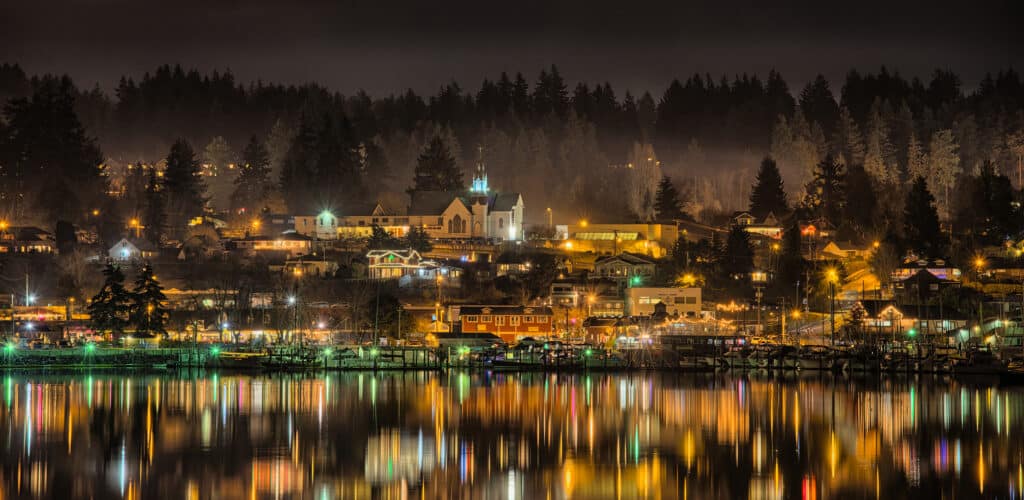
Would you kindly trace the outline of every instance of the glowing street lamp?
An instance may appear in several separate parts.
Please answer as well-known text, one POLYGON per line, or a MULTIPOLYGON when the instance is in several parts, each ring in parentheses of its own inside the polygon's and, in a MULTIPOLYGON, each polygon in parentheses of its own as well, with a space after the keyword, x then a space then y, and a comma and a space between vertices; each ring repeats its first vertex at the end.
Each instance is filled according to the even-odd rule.
POLYGON ((830 343, 834 346, 835 336, 835 286, 839 279, 838 271, 834 268, 828 268, 826 271, 826 280, 828 281, 830 292, 830 343))

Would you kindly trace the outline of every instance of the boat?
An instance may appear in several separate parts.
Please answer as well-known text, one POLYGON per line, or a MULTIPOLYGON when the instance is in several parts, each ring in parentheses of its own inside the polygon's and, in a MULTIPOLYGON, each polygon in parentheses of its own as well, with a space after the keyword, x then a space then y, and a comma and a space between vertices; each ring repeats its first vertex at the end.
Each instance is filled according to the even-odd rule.
POLYGON ((801 370, 825 370, 830 368, 830 361, 831 350, 824 346, 803 346, 798 353, 798 368, 801 370))

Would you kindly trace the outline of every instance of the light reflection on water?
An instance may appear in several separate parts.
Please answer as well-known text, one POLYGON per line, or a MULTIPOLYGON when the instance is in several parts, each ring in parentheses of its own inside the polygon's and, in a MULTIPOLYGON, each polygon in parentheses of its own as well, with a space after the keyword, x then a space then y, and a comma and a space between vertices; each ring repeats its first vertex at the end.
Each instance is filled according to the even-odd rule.
POLYGON ((971 497, 1020 498, 1024 487, 1024 387, 943 378, 856 380, 827 377, 785 378, 662 374, 497 374, 452 372, 253 376, 226 374, 140 376, 100 373, 85 375, 9 375, 2 379, 0 486, 4 497, 185 498, 360 498, 379 497, 596 498, 816 498, 971 497))

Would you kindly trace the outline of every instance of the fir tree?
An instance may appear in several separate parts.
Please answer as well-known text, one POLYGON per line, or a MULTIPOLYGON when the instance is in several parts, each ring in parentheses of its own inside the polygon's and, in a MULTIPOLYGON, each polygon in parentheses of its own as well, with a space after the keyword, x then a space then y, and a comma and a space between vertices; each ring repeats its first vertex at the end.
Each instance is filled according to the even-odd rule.
POLYGON ((164 188, 167 199, 169 220, 174 229, 183 228, 191 218, 202 215, 206 201, 204 197, 205 185, 201 177, 200 166, 190 145, 184 139, 179 139, 172 146, 166 161, 167 165, 164 175, 164 188))
POLYGON ((746 230, 737 225, 730 229, 720 261, 722 270, 725 278, 737 280, 744 282, 749 282, 751 273, 754 268, 754 253, 749 234, 746 230))
POLYGON ((658 220, 665 221, 684 220, 689 218, 683 211, 679 193, 671 180, 668 176, 663 176, 658 185, 655 198, 655 209, 658 220))
POLYGON ((919 258, 938 257, 945 257, 943 253, 945 249, 946 238, 941 231, 938 215, 935 205, 935 199, 929 190, 926 180, 922 177, 918 177, 914 182, 907 196, 903 213, 904 223, 904 229, 903 236, 906 246, 914 251, 919 258))
POLYGON ((372 232, 367 241, 367 250, 391 249, 391 250, 400 248, 404 246, 400 239, 395 237, 388 233, 381 226, 374 224, 371 229, 372 232))
POLYGON ((166 334, 165 326, 168 313, 166 305, 166 297, 161 286, 156 279, 151 266, 146 263, 137 275, 134 288, 132 292, 129 319, 136 332, 146 332, 156 334, 166 334))
POLYGON ((804 204, 804 208, 814 216, 825 218, 834 225, 838 225, 841 216, 844 203, 844 197, 845 167, 840 163, 836 162, 831 155, 827 155, 815 168, 811 182, 807 183, 804 204))
POLYGON ((415 170, 414 185, 409 192, 438 191, 460 191, 465 189, 463 174, 457 167, 455 160, 446 144, 439 136, 435 136, 418 158, 415 170))
POLYGON ((103 271, 105 279, 104 283, 98 292, 91 300, 87 308, 94 329, 100 332, 112 332, 119 333, 123 331, 127 323, 129 304, 131 297, 129 293, 124 287, 125 276, 119 268, 113 264, 108 264, 103 271))
POLYGON ((423 228, 415 226, 411 226, 406 236, 406 243, 408 247, 421 253, 430 252, 433 248, 431 241, 429 236, 423 228))
POLYGON ((765 157, 762 161, 750 197, 750 213, 759 219, 765 218, 768 214, 773 213, 777 216, 783 216, 789 211, 782 176, 774 160, 770 157, 765 157))
POLYGON ((261 204, 266 198, 271 187, 270 182, 271 167, 268 153, 262 142, 258 140, 256 136, 252 136, 244 150, 238 176, 234 179, 235 189, 231 197, 231 205, 233 210, 238 211, 243 209, 247 212, 253 214, 258 213, 261 204))

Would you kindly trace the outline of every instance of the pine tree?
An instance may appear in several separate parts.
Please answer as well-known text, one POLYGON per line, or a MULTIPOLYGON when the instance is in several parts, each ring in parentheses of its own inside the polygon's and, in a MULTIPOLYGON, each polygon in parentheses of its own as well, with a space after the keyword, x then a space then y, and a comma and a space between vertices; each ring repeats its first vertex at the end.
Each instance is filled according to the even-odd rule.
POLYGON ((154 168, 150 168, 145 191, 146 203, 142 221, 144 228, 144 232, 146 239, 155 245, 160 245, 166 224, 166 216, 164 195, 154 168))
POLYGON ((831 155, 827 155, 815 168, 811 182, 807 183, 804 204, 804 208, 810 211, 815 216, 824 217, 834 225, 839 225, 845 198, 844 184, 845 180, 845 167, 840 163, 836 162, 831 155))
POLYGON ((201 176, 200 166, 190 145, 183 139, 179 139, 172 146, 166 161, 167 165, 164 175, 164 188, 167 199, 168 207, 169 222, 176 231, 182 229, 190 219, 203 214, 205 203, 204 193, 206 188, 201 176))
POLYGON ((367 250, 375 250, 384 249, 391 250, 398 249, 404 246, 404 242, 388 233, 384 228, 378 225, 374 224, 371 229, 371 235, 367 241, 367 250))
POLYGON ((728 234, 725 247, 720 260, 724 277, 730 279, 736 279, 745 282, 749 282, 750 274, 754 268, 754 253, 749 234, 746 230, 738 226, 733 226, 728 234))
POLYGON ((945 129, 934 133, 929 144, 929 151, 927 157, 927 163, 931 173, 928 178, 932 180, 932 185, 941 190, 943 195, 940 206, 944 215, 948 215, 950 211, 950 190, 954 185, 961 170, 958 148, 951 130, 945 129))
POLYGON ((270 189, 270 177, 271 171, 269 157, 265 146, 253 135, 244 150, 241 163, 239 167, 239 173, 234 182, 235 189, 231 197, 231 206, 234 211, 244 210, 252 215, 258 212, 270 189))
POLYGON ((147 264, 140 269, 135 281, 135 286, 131 294, 131 304, 129 310, 130 322, 136 332, 146 332, 154 334, 166 334, 165 326, 168 314, 166 303, 166 297, 161 286, 156 279, 151 266, 147 264))
POLYGON ((839 162, 846 165, 861 164, 864 160, 865 150, 864 141, 859 128, 847 109, 845 107, 840 109, 840 113, 836 126, 836 130, 833 139, 833 150, 837 157, 839 162))
POLYGON ((774 159, 766 157, 762 160, 750 197, 750 211, 753 216, 761 219, 772 213, 779 217, 784 216, 788 211, 788 205, 782 177, 774 159))
POLYGON ((108 264, 103 271, 105 279, 104 283, 98 292, 91 300, 87 308, 94 329, 99 332, 110 332, 119 333, 123 331, 127 323, 129 303, 131 298, 129 293, 124 287, 125 276, 119 268, 113 264, 108 264))
POLYGON ((455 160, 444 141, 436 135, 418 158, 415 170, 414 186, 410 188, 410 192, 436 191, 461 191, 465 189, 462 171, 457 168, 455 160))
POLYGON ((411 226, 406 236, 406 243, 407 247, 422 253, 430 252, 433 248, 431 241, 429 236, 423 228, 416 226, 411 226))
POLYGON ((672 181, 668 176, 663 176, 659 182, 655 198, 655 210, 657 215, 657 219, 663 221, 686 220, 690 218, 683 211, 679 193, 672 181))
POLYGON ((919 258, 938 257, 945 257, 944 253, 946 240, 944 235, 941 231, 938 214, 935 205, 935 199, 928 188, 927 181, 922 177, 918 177, 914 182, 907 196, 903 213, 904 223, 904 232, 903 236, 906 246, 914 251, 919 258))
POLYGON ((927 177, 928 173, 927 160, 922 145, 913 132, 911 132, 908 142, 907 151, 907 161, 905 171, 908 183, 912 183, 919 177, 927 177))

